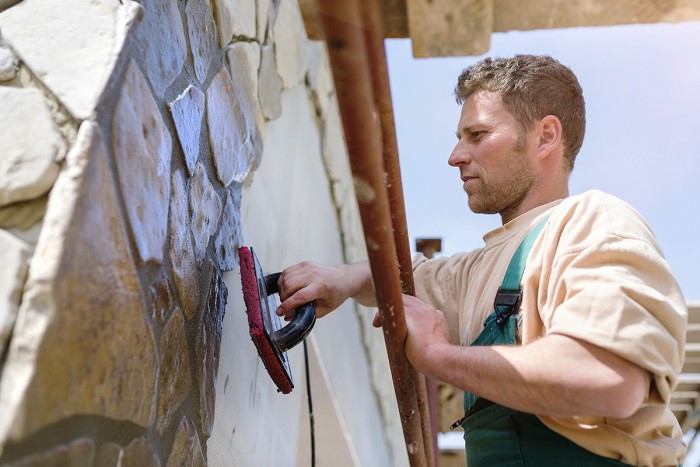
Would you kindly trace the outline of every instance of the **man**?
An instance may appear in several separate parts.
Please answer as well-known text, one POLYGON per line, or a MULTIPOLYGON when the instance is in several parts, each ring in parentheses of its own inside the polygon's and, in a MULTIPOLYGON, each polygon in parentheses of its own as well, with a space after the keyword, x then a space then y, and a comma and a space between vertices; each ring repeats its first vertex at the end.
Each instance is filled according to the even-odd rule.
MULTIPOLYGON (((598 191, 569 197, 568 180, 585 131, 585 108, 581 88, 572 71, 549 56, 517 56, 510 59, 486 59, 462 72, 454 92, 463 107, 457 129, 458 143, 447 161, 459 171, 472 212, 500 214, 503 226, 484 235, 485 246, 472 252, 430 260, 420 256, 413 261, 417 298, 404 296, 408 332, 406 354, 417 370, 465 390, 465 418, 463 422, 469 467, 484 465, 679 465, 685 452, 679 425, 667 406, 682 365, 687 314, 682 294, 649 227, 635 210, 620 200, 598 191)), ((351 297, 366 305, 374 305, 373 283, 367 263, 330 267, 305 262, 286 269, 280 279, 282 303, 277 313, 286 315, 305 302, 314 301, 321 317, 351 297)))

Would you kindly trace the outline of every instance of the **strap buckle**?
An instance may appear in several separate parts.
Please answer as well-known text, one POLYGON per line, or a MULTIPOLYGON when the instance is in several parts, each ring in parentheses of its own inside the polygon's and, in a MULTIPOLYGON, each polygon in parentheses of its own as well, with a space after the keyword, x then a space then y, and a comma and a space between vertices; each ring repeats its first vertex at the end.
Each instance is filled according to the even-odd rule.
POLYGON ((499 288, 494 301, 494 310, 496 314, 496 323, 501 327, 503 327, 508 318, 516 313, 520 307, 522 299, 522 289, 512 290, 499 288))

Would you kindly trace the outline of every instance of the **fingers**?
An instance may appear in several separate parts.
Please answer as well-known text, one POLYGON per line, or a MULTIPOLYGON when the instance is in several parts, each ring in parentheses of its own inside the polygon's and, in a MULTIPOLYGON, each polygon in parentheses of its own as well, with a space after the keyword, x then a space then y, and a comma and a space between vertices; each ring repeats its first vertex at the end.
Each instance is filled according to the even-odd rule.
POLYGON ((382 326, 382 322, 380 313, 378 312, 376 312, 374 316, 372 324, 374 328, 379 328, 382 326))

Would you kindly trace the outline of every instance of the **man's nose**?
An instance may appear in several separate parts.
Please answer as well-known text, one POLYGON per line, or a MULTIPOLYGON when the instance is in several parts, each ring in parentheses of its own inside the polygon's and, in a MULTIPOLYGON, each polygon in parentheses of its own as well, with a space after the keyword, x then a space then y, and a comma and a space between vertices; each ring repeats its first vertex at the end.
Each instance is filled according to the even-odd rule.
POLYGON ((453 167, 457 167, 463 164, 468 164, 471 160, 468 149, 464 143, 461 141, 456 144, 453 150, 448 159, 448 164, 453 167))

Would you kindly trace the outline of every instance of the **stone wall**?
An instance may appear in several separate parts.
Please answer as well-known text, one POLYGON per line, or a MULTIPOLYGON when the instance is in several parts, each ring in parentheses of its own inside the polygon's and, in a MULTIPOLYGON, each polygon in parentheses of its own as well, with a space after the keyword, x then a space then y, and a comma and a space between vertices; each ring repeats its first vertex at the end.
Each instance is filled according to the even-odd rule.
MULTIPOLYGON (((242 243, 253 246, 269 272, 305 258, 329 262, 357 261, 365 254, 333 88, 323 44, 307 41, 297 4, 291 0, 60 0, 0 2, 0 465, 297 465, 305 465, 309 454, 303 359, 298 348, 290 352, 297 388, 290 397, 276 394, 248 338, 236 253, 242 243)), ((344 453, 347 465, 403 465, 405 458, 381 336, 368 326, 373 310, 359 310, 350 302, 337 315, 320 321, 310 338, 311 386, 322 402, 317 417, 318 459, 344 453)))

